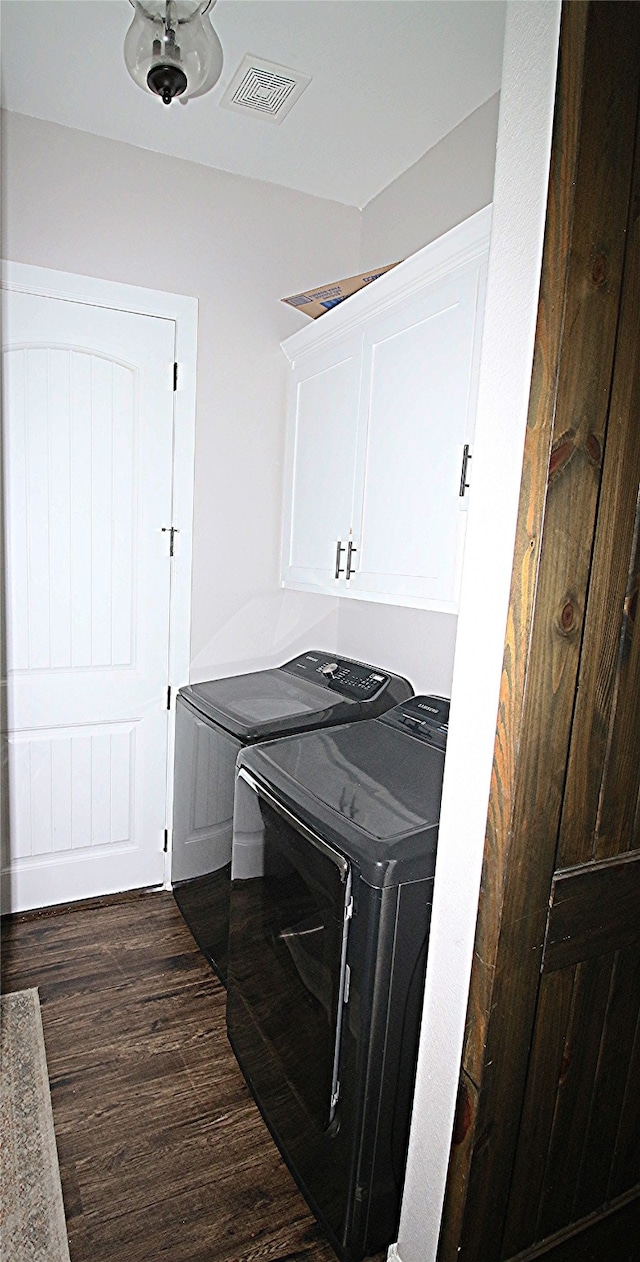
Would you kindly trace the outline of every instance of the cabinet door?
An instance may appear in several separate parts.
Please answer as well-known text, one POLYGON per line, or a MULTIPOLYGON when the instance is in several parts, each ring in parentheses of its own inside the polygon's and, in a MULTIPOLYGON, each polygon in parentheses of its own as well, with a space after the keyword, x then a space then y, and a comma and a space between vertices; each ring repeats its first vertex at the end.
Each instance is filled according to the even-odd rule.
POLYGON ((364 333, 360 428, 356 476, 356 501, 361 507, 360 524, 355 523, 356 571, 349 579, 349 594, 455 612, 457 608, 468 494, 460 495, 464 445, 472 443, 484 292, 485 265, 476 261, 436 281, 394 311, 370 322, 364 333))
POLYGON ((325 590, 339 590, 345 581, 335 577, 338 540, 346 545, 352 525, 354 476, 360 378, 362 334, 353 333, 305 357, 303 361, 294 365, 291 384, 285 476, 286 495, 284 512, 282 577, 285 584, 325 590))

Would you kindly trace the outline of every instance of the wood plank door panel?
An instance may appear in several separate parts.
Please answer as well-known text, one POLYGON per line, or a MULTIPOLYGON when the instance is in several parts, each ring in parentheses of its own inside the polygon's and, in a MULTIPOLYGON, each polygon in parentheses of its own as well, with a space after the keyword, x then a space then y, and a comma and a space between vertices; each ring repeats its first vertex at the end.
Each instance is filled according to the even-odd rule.
POLYGON ((640 253, 640 122, 636 134, 636 157, 627 234, 627 253, 598 513, 574 719, 557 859, 559 868, 612 856, 638 847, 638 808, 640 785, 640 628, 637 621, 638 588, 640 584, 640 497, 640 253))
POLYGON ((633 1082, 633 1054, 638 1034, 640 1006, 640 945, 591 957, 542 974, 536 1023, 502 1254, 508 1258, 573 1223, 580 1222, 612 1200, 632 1190, 640 1181, 640 1161, 628 1145, 626 1159, 619 1161, 618 1138, 628 1110, 633 1082))
POLYGON ((440 1262, 495 1262, 550 1257, 568 1261, 640 1259, 640 914, 638 815, 640 775, 640 653, 637 617, 640 481, 640 168, 639 85, 640 5, 564 4, 543 271, 511 600, 461 1086, 467 1117, 454 1138, 439 1255, 440 1262))
POLYGON ((542 972, 502 1256, 510 1257, 572 1223, 577 1224, 635 1187, 640 1195, 640 1163, 626 1160, 622 1176, 617 1149, 634 1047, 640 1031, 640 851, 634 851, 640 771, 640 681, 634 593, 637 589, 637 522, 640 499, 640 221, 640 120, 636 132, 636 162, 630 195, 625 262, 599 496, 561 819, 541 966, 542 972))

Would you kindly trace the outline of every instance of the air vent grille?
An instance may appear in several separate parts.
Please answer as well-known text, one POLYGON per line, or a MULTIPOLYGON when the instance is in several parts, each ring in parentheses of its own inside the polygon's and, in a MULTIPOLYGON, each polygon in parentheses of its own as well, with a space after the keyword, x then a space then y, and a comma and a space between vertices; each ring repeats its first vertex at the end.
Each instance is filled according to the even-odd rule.
POLYGON ((242 113, 252 113, 278 124, 282 121, 310 82, 310 77, 266 60, 247 55, 229 85, 220 103, 225 108, 242 113))

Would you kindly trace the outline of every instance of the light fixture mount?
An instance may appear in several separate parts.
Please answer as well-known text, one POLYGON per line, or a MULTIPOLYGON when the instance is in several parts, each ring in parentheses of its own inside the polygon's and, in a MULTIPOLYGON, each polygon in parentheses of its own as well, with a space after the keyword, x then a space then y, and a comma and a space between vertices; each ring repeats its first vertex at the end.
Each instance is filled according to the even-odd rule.
POLYGON ((176 98, 183 102, 194 96, 202 95, 213 87, 220 77, 223 61, 222 47, 208 17, 217 0, 130 0, 135 15, 125 38, 124 51, 125 64, 135 82, 141 87, 160 97, 167 106, 176 98))

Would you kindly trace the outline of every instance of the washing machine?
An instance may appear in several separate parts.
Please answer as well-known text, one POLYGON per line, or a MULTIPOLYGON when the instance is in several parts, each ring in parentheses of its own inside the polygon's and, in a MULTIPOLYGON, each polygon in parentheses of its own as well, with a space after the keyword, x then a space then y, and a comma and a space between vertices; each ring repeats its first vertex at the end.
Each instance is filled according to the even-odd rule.
POLYGON ((221 980, 226 984, 235 763, 240 750, 258 742, 289 734, 365 720, 382 713, 414 692, 406 680, 386 670, 319 651, 308 651, 276 668, 190 685, 179 690, 177 699, 171 879, 174 897, 195 939, 221 980))
POLYGON ((276 1144, 341 1260, 351 1262, 380 1251, 396 1239, 414 1085, 430 923, 449 706, 448 700, 424 695, 409 699, 372 721, 294 737, 244 751, 239 757, 234 820, 227 1021, 230 1043, 276 1144))

